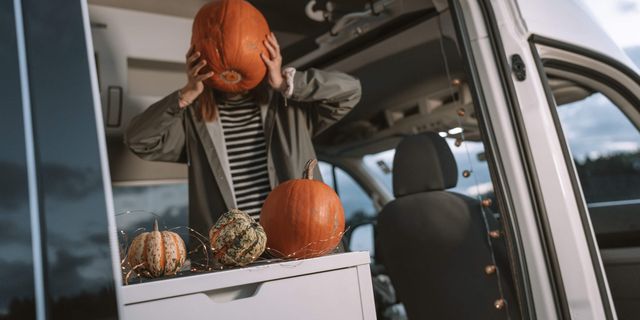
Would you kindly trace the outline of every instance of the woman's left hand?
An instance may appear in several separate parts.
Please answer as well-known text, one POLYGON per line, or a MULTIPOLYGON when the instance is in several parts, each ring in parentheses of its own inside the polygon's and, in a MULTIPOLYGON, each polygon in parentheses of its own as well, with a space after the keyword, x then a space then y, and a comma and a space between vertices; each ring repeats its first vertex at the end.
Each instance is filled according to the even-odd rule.
POLYGON ((277 40, 273 32, 271 32, 267 37, 267 39, 263 41, 265 46, 269 52, 270 57, 266 57, 262 52, 260 55, 266 66, 268 70, 268 80, 269 84, 272 88, 276 90, 281 91, 285 85, 283 78, 281 69, 282 65, 282 58, 277 40))

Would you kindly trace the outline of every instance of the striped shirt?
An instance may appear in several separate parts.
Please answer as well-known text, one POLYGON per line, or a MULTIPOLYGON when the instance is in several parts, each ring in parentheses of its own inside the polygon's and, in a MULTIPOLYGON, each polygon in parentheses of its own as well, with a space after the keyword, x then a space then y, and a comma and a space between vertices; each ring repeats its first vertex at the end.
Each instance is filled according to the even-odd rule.
POLYGON ((233 187, 235 195, 237 208, 257 219, 264 201, 271 189, 268 175, 266 142, 261 117, 260 109, 250 96, 228 99, 225 103, 218 106, 220 119, 222 125, 233 187))

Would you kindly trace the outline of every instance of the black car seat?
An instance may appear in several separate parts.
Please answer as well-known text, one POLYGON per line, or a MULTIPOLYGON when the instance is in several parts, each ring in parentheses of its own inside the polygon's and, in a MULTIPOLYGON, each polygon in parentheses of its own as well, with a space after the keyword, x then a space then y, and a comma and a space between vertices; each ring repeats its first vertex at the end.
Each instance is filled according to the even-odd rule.
POLYGON ((436 133, 425 133, 406 137, 397 147, 393 164, 393 189, 396 199, 385 205, 378 218, 378 242, 381 258, 396 290, 398 298, 404 305, 410 320, 431 319, 517 319, 517 304, 515 298, 503 240, 497 230, 498 223, 491 213, 484 214, 480 201, 457 193, 445 191, 457 185, 458 170, 454 157, 445 140, 436 133))

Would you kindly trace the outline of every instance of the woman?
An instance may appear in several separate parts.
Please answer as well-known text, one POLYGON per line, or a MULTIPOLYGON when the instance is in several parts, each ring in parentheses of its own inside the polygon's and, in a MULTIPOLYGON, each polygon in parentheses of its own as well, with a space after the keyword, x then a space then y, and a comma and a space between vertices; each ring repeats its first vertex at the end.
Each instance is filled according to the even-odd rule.
MULTIPOLYGON (((202 82, 215 75, 206 68, 206 63, 192 47, 187 54, 187 84, 181 89, 160 100, 132 120, 125 134, 125 142, 134 153, 146 160, 181 162, 188 164, 189 180, 189 223, 192 228, 204 235, 221 214, 233 208, 244 210, 256 217, 268 192, 281 182, 301 177, 306 161, 316 157, 312 142, 312 138, 345 116, 360 101, 361 89, 359 80, 342 73, 317 70, 297 71, 291 68, 281 71, 282 59, 278 43, 272 32, 264 42, 270 56, 261 56, 267 68, 267 75, 262 87, 238 94, 214 92, 202 82)), ((321 178, 317 168, 314 177, 321 178)))

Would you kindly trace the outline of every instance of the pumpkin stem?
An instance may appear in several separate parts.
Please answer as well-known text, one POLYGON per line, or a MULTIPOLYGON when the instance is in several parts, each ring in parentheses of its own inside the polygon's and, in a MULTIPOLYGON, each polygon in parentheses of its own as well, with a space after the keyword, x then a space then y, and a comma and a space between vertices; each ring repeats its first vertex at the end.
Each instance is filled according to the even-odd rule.
POLYGON ((305 170, 303 173, 303 179, 308 179, 312 180, 313 178, 313 172, 317 164, 317 160, 316 159, 312 159, 308 161, 305 166, 305 170))
POLYGON ((158 224, 157 220, 154 220, 153 231, 157 232, 159 231, 158 224))

